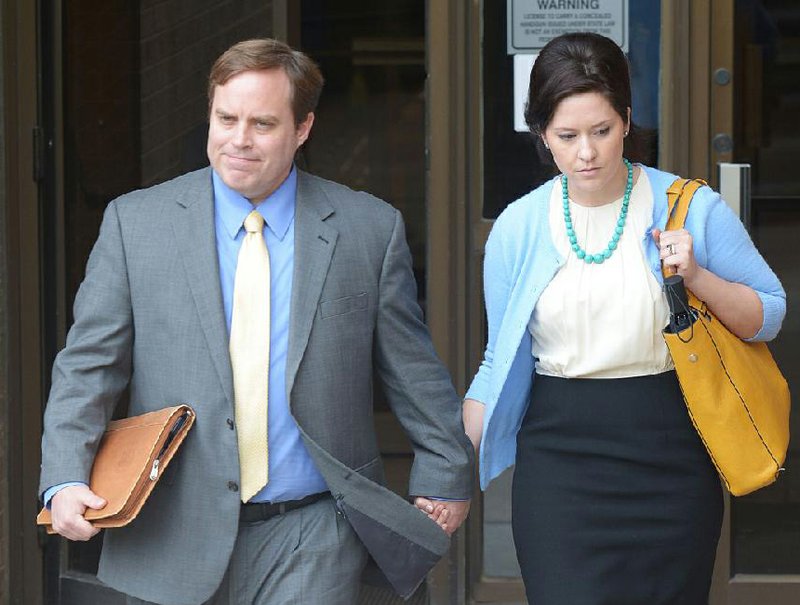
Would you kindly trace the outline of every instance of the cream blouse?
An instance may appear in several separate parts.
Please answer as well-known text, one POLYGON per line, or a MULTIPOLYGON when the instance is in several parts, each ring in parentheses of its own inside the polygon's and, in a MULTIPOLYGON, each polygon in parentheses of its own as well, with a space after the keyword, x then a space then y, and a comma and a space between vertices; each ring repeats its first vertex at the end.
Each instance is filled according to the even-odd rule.
MULTIPOLYGON (((560 180, 554 185, 549 202, 549 224, 554 245, 566 261, 541 294, 529 322, 537 373, 568 378, 617 378, 656 374, 672 369, 673 364, 660 332, 668 322, 668 309, 665 296, 646 262, 643 243, 652 224, 653 204, 651 188, 645 171, 639 170, 638 178, 632 189, 624 231, 612 256, 601 264, 587 264, 572 251, 565 229, 560 180)), ((621 198, 612 203, 597 207, 585 207, 570 201, 572 220, 579 245, 589 253, 597 253, 605 249, 615 228, 622 203, 621 198)))

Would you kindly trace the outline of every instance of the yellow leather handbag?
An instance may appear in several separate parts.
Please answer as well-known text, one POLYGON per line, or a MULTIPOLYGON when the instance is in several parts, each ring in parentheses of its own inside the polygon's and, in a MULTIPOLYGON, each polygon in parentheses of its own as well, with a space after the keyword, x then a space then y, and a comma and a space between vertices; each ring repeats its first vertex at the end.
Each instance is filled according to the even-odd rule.
MULTIPOLYGON (((663 336, 670 351, 690 417, 730 494, 741 496, 773 483, 782 469, 789 441, 790 395, 788 385, 764 342, 745 342, 730 332, 699 299, 687 291, 690 310, 696 320, 688 328, 676 333, 663 332, 663 336)), ((666 230, 682 229, 694 192, 706 183, 699 180, 677 179, 668 190, 669 217, 666 230)))

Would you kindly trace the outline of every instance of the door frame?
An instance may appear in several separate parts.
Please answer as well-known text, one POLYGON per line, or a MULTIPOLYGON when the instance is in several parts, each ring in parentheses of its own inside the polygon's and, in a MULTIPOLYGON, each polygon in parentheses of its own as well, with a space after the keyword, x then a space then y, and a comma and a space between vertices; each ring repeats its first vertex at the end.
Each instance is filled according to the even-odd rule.
POLYGON ((715 148, 714 139, 718 136, 733 136, 733 83, 718 84, 714 82, 714 73, 723 68, 733 75, 734 0, 684 0, 662 1, 662 15, 660 105, 659 130, 659 167, 670 172, 707 180, 712 187, 718 187, 717 163, 732 161, 733 153, 715 148))
POLYGON ((5 513, 0 531, 0 544, 3 549, 0 560, 6 564, 0 576, 2 590, 8 589, 8 603, 39 605, 43 603, 41 534, 33 521, 38 511, 37 496, 40 454, 41 414, 44 391, 42 377, 42 325, 40 265, 41 252, 39 190, 35 171, 33 134, 38 122, 38 68, 37 3, 7 1, 2 4, 2 62, 4 182, 3 186, 5 265, 0 269, 6 278, 3 289, 5 348, 2 352, 5 375, 0 400, 5 430, 0 440, 5 458, 0 474, 0 495, 5 513))
MULTIPOLYGON (((428 324, 435 348, 450 372, 457 392, 464 393, 472 370, 467 357, 474 309, 470 296, 468 212, 476 197, 471 177, 475 172, 470 151, 478 131, 475 104, 474 57, 479 55, 479 39, 475 34, 472 17, 478 0, 428 0, 426 8, 426 72, 426 161, 427 171, 426 196, 428 213, 427 260, 428 324)), ((470 546, 470 523, 453 535, 450 552, 428 576, 428 592, 431 605, 464 603, 468 592, 466 571, 470 546)), ((471 518, 480 512, 480 498, 473 497, 471 518)))

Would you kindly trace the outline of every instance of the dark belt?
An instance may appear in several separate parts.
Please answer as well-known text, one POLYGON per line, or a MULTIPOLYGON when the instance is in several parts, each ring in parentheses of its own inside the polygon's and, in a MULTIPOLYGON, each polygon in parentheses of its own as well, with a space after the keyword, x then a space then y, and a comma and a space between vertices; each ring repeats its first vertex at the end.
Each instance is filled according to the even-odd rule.
POLYGON ((323 492, 307 496, 301 499, 275 503, 260 502, 254 503, 242 503, 240 513, 240 522, 253 522, 266 520, 293 510, 295 510, 314 503, 326 497, 330 496, 330 492, 323 492))

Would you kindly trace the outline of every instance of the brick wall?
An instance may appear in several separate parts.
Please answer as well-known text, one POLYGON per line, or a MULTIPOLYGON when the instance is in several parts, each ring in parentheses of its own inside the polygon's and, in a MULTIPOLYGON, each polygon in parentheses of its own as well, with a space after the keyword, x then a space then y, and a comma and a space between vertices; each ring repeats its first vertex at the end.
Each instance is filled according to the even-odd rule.
POLYGON ((237 41, 248 38, 268 36, 272 30, 272 0, 142 0, 140 18, 140 58, 141 182, 144 187, 159 182, 206 164, 205 145, 207 130, 207 101, 206 90, 208 73, 213 62, 224 50, 237 41))

